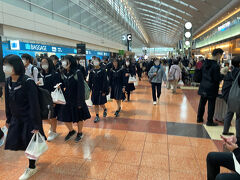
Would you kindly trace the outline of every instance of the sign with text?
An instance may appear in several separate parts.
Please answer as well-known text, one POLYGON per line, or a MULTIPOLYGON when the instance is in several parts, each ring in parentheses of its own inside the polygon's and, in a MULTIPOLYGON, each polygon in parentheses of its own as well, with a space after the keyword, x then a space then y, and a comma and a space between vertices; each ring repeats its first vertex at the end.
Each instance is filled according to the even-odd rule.
POLYGON ((76 54, 77 50, 72 48, 62 47, 54 46, 39 44, 31 43, 19 42, 19 40, 11 40, 10 42, 9 40, 10 48, 11 50, 15 50, 30 51, 43 52, 60 53, 72 54, 76 54))
POLYGON ((77 44, 77 54, 86 54, 86 44, 77 44))

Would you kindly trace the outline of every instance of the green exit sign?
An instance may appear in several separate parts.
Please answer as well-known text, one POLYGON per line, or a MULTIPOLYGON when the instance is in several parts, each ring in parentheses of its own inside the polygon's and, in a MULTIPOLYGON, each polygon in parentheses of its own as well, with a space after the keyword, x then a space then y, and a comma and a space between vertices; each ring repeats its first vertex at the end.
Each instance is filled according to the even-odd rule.
POLYGON ((119 50, 119 55, 124 55, 124 50, 119 50))

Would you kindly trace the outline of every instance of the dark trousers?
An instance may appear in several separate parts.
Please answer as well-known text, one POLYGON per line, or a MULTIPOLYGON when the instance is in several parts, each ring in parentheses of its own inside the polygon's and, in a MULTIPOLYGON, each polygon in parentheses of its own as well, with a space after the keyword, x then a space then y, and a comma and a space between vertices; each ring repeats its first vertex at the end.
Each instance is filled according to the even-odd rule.
POLYGON ((1 129, 0 127, 0 140, 4 135, 4 134, 2 130, 1 129))
POLYGON ((213 122, 214 113, 215 109, 215 106, 216 98, 208 98, 201 96, 198 109, 198 117, 197 117, 199 122, 204 120, 203 119, 203 118, 205 110, 205 106, 208 101, 208 122, 213 122))
POLYGON ((126 91, 127 93, 127 100, 130 101, 130 97, 131 91, 126 91))
POLYGON ((219 174, 220 172, 220 167, 224 167, 230 170, 235 171, 234 167, 234 163, 232 153, 228 152, 212 152, 208 154, 207 159, 207 180, 236 180, 240 179, 240 175, 236 173, 227 173, 219 174))
POLYGON ((161 83, 152 83, 152 93, 153 101, 156 101, 156 87, 157 89, 157 98, 159 98, 161 94, 161 83))
MULTIPOLYGON (((222 132, 228 133, 229 131, 230 125, 231 127, 231 122, 233 118, 234 114, 234 112, 231 112, 229 110, 225 116, 224 121, 224 131, 222 132)), ((237 139, 240 139, 240 113, 236 113, 236 135, 237 139)))

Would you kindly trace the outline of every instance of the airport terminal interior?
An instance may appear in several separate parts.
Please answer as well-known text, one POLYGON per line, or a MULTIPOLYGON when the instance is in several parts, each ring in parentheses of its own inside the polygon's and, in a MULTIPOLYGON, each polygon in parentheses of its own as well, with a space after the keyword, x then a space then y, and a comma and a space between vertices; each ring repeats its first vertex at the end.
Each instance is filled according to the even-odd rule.
POLYGON ((240 0, 0 0, 0 180, 152 180, 240 180, 240 0))

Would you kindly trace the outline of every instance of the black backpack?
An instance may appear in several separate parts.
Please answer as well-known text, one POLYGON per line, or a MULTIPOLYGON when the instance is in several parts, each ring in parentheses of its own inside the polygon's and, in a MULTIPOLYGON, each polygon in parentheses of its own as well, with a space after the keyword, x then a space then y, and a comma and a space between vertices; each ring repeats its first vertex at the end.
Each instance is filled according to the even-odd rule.
POLYGON ((202 79, 202 69, 195 69, 195 71, 193 77, 194 82, 199 83, 201 83, 202 79))
POLYGON ((38 92, 39 102, 41 114, 41 119, 43 120, 47 119, 51 119, 53 116, 53 101, 51 95, 48 91, 49 90, 44 89, 40 87, 38 87, 38 92))
MULTIPOLYGON (((49 119, 53 117, 53 101, 51 95, 48 90, 42 88, 38 86, 37 85, 38 92, 38 96, 40 109, 41 117, 42 120, 49 119)), ((29 78, 30 77, 25 76, 23 81, 26 82, 29 78)))

